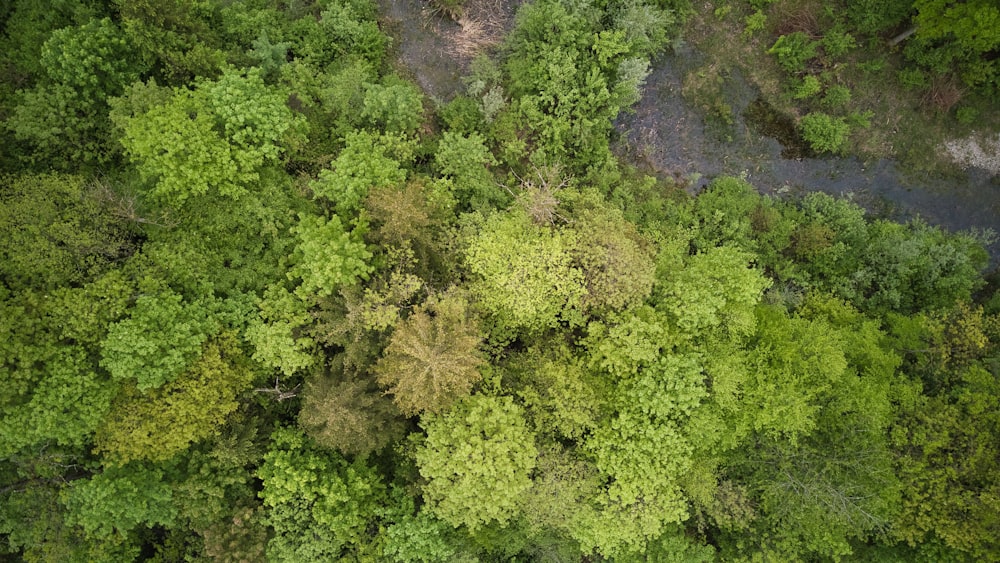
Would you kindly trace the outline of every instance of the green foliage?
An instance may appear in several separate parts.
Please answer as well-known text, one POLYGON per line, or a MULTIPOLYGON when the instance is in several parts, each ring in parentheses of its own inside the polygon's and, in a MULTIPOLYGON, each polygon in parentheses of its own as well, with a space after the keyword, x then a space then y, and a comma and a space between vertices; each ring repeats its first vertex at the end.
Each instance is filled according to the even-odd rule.
POLYGON ((257 473, 263 484, 260 496, 266 511, 266 520, 275 532, 267 547, 268 561, 336 560, 340 558, 344 549, 363 541, 369 524, 375 516, 385 492, 374 470, 359 460, 350 463, 338 454, 321 451, 297 431, 280 428, 271 437, 272 445, 257 473))
POLYGON ((827 32, 820 41, 821 45, 826 56, 832 58, 839 58, 844 56, 857 46, 855 38, 850 34, 838 28, 834 28, 827 32))
POLYGON ((746 16, 745 21, 744 37, 750 37, 757 33, 766 29, 767 17, 764 12, 758 9, 752 14, 746 16))
POLYGON ((614 7, 614 28, 624 31, 626 41, 630 44, 633 54, 643 57, 651 57, 667 46, 676 27, 679 22, 675 12, 656 5, 634 0, 627 0, 614 7))
POLYGON ((316 359, 313 353, 314 339, 298 334, 302 328, 310 323, 312 318, 307 309, 307 303, 288 291, 281 285, 275 285, 268 288, 263 299, 260 303, 260 319, 252 322, 244 334, 254 348, 253 359, 273 369, 279 369, 286 377, 312 365, 316 359))
POLYGON ((719 328, 733 338, 744 338, 755 333, 756 322, 753 311, 763 292, 772 282, 751 266, 753 255, 732 247, 724 246, 709 249, 689 258, 684 268, 671 273, 661 283, 658 291, 659 307, 670 315, 684 336, 693 337, 719 328))
POLYGON ((224 62, 224 54, 220 49, 220 35, 213 24, 215 10, 213 5, 203 0, 167 0, 162 2, 146 0, 116 0, 112 3, 116 6, 129 43, 143 60, 155 64, 159 73, 169 81, 182 82, 195 77, 210 77, 216 74, 224 62))
POLYGON ((307 61, 317 68, 324 68, 342 58, 349 57, 363 58, 378 66, 386 54, 389 44, 389 38, 380 31, 375 16, 375 3, 365 0, 348 1, 327 3, 318 20, 311 16, 302 18, 296 22, 299 31, 304 37, 302 42, 301 51, 307 61))
POLYGON ((237 150, 233 152, 233 157, 240 169, 251 170, 278 159, 290 136, 301 133, 306 124, 300 116, 295 116, 286 104, 287 95, 266 86, 257 68, 246 71, 226 69, 218 79, 203 86, 213 113, 225 137, 237 150))
POLYGON ((42 48, 40 61, 52 82, 73 88, 79 96, 94 100, 119 94, 125 86, 139 79, 141 70, 121 31, 108 17, 99 20, 95 19, 82 26, 65 28, 54 31, 42 48))
POLYGON ((135 460, 164 461, 184 450, 191 444, 216 434, 228 416, 238 408, 237 396, 247 389, 253 377, 238 349, 233 335, 228 334, 206 344, 200 357, 182 374, 171 381, 146 393, 140 393, 133 387, 127 386, 115 401, 96 436, 96 449, 115 462, 123 464, 135 460))
MULTIPOLYGON (((5 456, 27 447, 52 442, 57 444, 78 446, 85 443, 108 409, 116 390, 114 386, 98 374, 96 368, 89 360, 86 350, 78 346, 64 346, 60 349, 50 349, 31 359, 44 362, 32 376, 37 387, 30 394, 26 392, 18 393, 15 400, 3 405, 1 418, 3 430, 0 434, 0 452, 5 456)), ((7 356, 4 360, 4 372, 13 373, 11 361, 27 359, 7 356)), ((35 368, 32 363, 22 367, 35 368)), ((15 385, 24 383, 14 380, 15 385)))
POLYGON ((412 146, 404 137, 396 135, 387 135, 379 136, 362 131, 349 134, 345 139, 346 145, 334 161, 330 169, 321 171, 317 180, 311 183, 310 187, 316 195, 335 203, 337 211, 343 219, 348 220, 354 216, 360 208, 363 201, 371 189, 396 185, 405 181, 407 173, 400 165, 402 160, 407 160, 412 146))
POLYGON ((7 126, 18 139, 28 141, 35 149, 29 160, 68 169, 78 166, 81 161, 92 164, 106 164, 116 151, 111 138, 107 116, 107 97, 119 95, 126 85, 138 79, 145 67, 134 56, 120 30, 108 18, 94 19, 79 27, 68 27, 54 31, 41 49, 40 62, 47 78, 31 89, 21 91, 19 101, 7 126))
POLYGON ((128 379, 135 380, 139 389, 144 391, 174 380, 200 353, 202 345, 214 330, 214 323, 208 318, 204 303, 183 303, 181 296, 168 290, 158 295, 142 295, 138 297, 129 318, 111 326, 101 346, 102 359, 101 364, 116 380, 128 379))
POLYGON ((161 200, 183 204, 190 196, 202 196, 212 190, 235 199, 246 192, 241 183, 255 179, 250 171, 240 169, 232 154, 232 148, 215 129, 215 120, 203 97, 188 91, 178 91, 167 104, 153 107, 146 112, 128 119, 124 125, 124 136, 121 141, 130 157, 137 162, 139 173, 147 180, 155 182, 152 195, 161 200))
POLYGON ((86 535, 92 537, 105 537, 116 533, 123 535, 141 526, 171 525, 176 517, 176 510, 172 502, 172 491, 161 469, 138 463, 134 463, 119 467, 109 467, 88 479, 75 482, 66 489, 64 500, 67 509, 66 522, 82 527, 86 535))
POLYGON ((447 409, 455 400, 468 395, 473 384, 481 378, 479 368, 483 363, 479 348, 481 341, 476 323, 470 317, 466 300, 461 295, 445 295, 439 298, 432 298, 397 326, 387 347, 375 370, 378 382, 392 394, 394 402, 405 415, 412 416, 425 412, 439 413, 447 409))
POLYGON ((0 276, 8 287, 14 290, 31 287, 50 289, 65 285, 78 285, 93 278, 133 252, 134 246, 130 230, 116 221, 102 203, 102 186, 89 183, 80 176, 26 174, 21 176, 0 178, 0 276))
POLYGON ((177 89, 168 102, 140 109, 133 115, 120 117, 124 134, 122 142, 144 179, 156 182, 152 194, 161 201, 181 205, 190 197, 216 192, 234 199, 246 194, 250 185, 260 180, 260 168, 276 161, 291 138, 305 126, 302 117, 296 117, 286 105, 284 96, 266 86, 257 70, 242 72, 228 68, 218 81, 201 83, 197 90, 177 89))
POLYGON ((428 511, 422 510, 414 516, 407 516, 388 527, 384 532, 386 544, 383 552, 394 561, 404 563, 431 563, 450 560, 456 553, 455 546, 448 541, 451 530, 448 524, 431 516, 428 511))
POLYGON ((977 0, 966 2, 949 2, 945 0, 918 0, 913 3, 917 13, 913 20, 917 28, 914 41, 907 45, 907 55, 936 73, 955 69, 967 85, 980 88, 989 95, 995 96, 1000 90, 1000 65, 991 55, 1000 45, 1000 9, 991 0, 977 0))
POLYGON ((559 162, 584 169, 600 169, 609 166, 607 136, 610 122, 625 104, 635 100, 635 80, 619 83, 618 71, 621 63, 630 57, 632 47, 623 30, 602 30, 596 25, 597 19, 591 8, 580 5, 572 7, 554 0, 531 3, 519 12, 517 26, 507 39, 508 55, 504 69, 509 78, 516 126, 530 136, 537 163, 548 164, 559 162))
POLYGON ((922 397, 907 406, 893 435, 901 454, 898 460, 898 472, 904 483, 903 508, 894 531, 895 536, 910 543, 923 543, 936 536, 947 546, 963 552, 973 559, 992 557, 998 548, 995 531, 997 524, 997 494, 1000 488, 997 478, 997 445, 994 438, 998 429, 997 375, 978 363, 961 370, 949 393, 935 397, 922 397))
POLYGON ((818 55, 819 43, 810 39, 806 33, 799 31, 785 35, 781 35, 767 52, 775 56, 780 66, 789 73, 796 73, 804 71, 807 63, 818 55))
POLYGON ((369 85, 364 96, 362 115, 369 125, 388 133, 394 133, 407 135, 415 133, 423 118, 422 95, 415 85, 401 80, 393 81, 386 80, 381 84, 369 85))
POLYGON ((583 274, 587 292, 584 298, 584 308, 600 312, 623 309, 643 302, 651 293, 655 278, 655 267, 652 244, 637 231, 634 225, 626 221, 622 213, 601 202, 589 209, 584 208, 576 212, 571 230, 575 235, 574 262, 583 274))
MULTIPOLYGON (((783 198, 762 195, 743 178, 721 177, 693 199, 677 186, 620 167, 610 149, 617 113, 640 98, 652 55, 669 43, 692 6, 685 0, 539 1, 525 5, 496 59, 476 58, 463 95, 430 116, 418 87, 395 75, 371 0, 169 0, 13 2, 0 5, 0 115, 5 116, 0 193, 0 502, 0 558, 29 561, 609 561, 995 560, 998 552, 998 318, 995 304, 976 305, 988 237, 866 218, 860 206, 819 193, 783 198)), ((988 96, 996 73, 995 8, 983 0, 751 2, 709 7, 751 41, 767 26, 784 35, 770 49, 789 81, 783 101, 803 100, 814 113, 803 118, 800 132, 820 151, 842 151, 847 134, 874 119, 865 104, 871 92, 854 74, 876 70, 870 53, 915 15, 919 30, 899 45, 914 65, 897 76, 915 86, 960 81, 988 96)), ((709 65, 688 74, 683 85, 725 120, 732 116, 717 69, 709 65)), ((960 107, 984 107, 976 95, 960 107)))
POLYGON ((822 91, 822 85, 818 78, 813 75, 807 75, 793 88, 793 98, 798 99, 807 99, 817 95, 822 91))
POLYGON ((475 277, 470 288, 478 303, 490 314, 499 336, 512 336, 519 332, 531 333, 558 326, 560 322, 579 324, 580 312, 586 291, 583 273, 573 265, 571 250, 575 245, 574 237, 569 233, 550 228, 532 225, 524 214, 517 211, 493 215, 484 222, 479 233, 471 239, 465 253, 466 266, 475 277))
POLYGON ((847 0, 844 14, 852 29, 856 29, 862 35, 873 36, 901 25, 911 13, 914 2, 910 0, 847 0))
POLYGON ((966 233, 950 234, 919 221, 904 225, 879 220, 869 227, 869 242, 864 253, 863 265, 856 276, 858 294, 863 296, 863 303, 867 309, 878 311, 890 310, 912 312, 924 309, 938 309, 951 307, 957 302, 969 299, 971 295, 982 283, 978 278, 980 272, 986 267, 987 257, 980 238, 966 233))
POLYGON ((435 163, 439 172, 451 181, 450 185, 457 199, 470 209, 486 209, 499 206, 508 200, 507 196, 498 185, 493 175, 487 167, 497 163, 485 144, 485 139, 476 132, 465 135, 448 131, 443 134, 435 153, 435 163))
POLYGON ((432 514, 454 526, 466 525, 473 532, 495 521, 502 526, 518 513, 520 496, 531 487, 530 473, 535 466, 537 453, 532 435, 525 424, 522 410, 508 397, 474 395, 460 402, 452 409, 441 415, 424 415, 422 424, 428 434, 415 454, 421 475, 427 480, 423 488, 424 497, 432 514))
POLYGON ((301 278, 301 283, 294 292, 305 300, 314 295, 326 297, 342 286, 351 284, 360 279, 367 279, 371 269, 368 263, 372 255, 354 233, 346 233, 338 216, 326 220, 321 217, 302 214, 299 218, 299 224, 292 229, 293 234, 297 235, 299 241, 292 258, 294 265, 287 274, 289 279, 301 278))
POLYGON ((803 138, 816 153, 830 152, 835 153, 841 152, 845 148, 851 128, 843 118, 834 117, 820 112, 814 112, 803 116, 799 123, 800 132, 803 138))
POLYGON ((852 95, 850 89, 841 85, 835 85, 828 88, 822 100, 822 104, 828 108, 837 109, 842 108, 850 103, 852 95))

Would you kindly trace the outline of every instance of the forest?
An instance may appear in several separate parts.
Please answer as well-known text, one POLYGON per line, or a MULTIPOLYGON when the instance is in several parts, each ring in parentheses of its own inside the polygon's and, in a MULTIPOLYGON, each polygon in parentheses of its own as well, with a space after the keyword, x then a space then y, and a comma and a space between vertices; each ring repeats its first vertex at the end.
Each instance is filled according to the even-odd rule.
MULTIPOLYGON (((471 62, 463 93, 445 101, 425 95, 395 58, 397 46, 372 0, 11 0, 0 5, 0 558, 13 562, 571 562, 1000 561, 1000 303, 985 231, 950 232, 916 218, 901 223, 825 193, 764 196, 748 176, 719 176, 695 196, 679 181, 629 164, 614 152, 614 121, 640 99, 651 61, 683 39, 686 22, 706 17, 738 22, 785 78, 775 90, 796 115, 797 132, 817 153, 864 154, 864 133, 878 117, 854 106, 840 74, 854 55, 888 50, 889 90, 907 80, 941 123, 994 123, 1000 99, 1000 8, 991 0, 732 0, 698 4, 684 0, 531 0, 521 5, 504 40, 471 62), (938 96, 948 85, 965 97, 942 106, 938 96)), ((462 13, 462 0, 431 0, 439 18, 462 13)))

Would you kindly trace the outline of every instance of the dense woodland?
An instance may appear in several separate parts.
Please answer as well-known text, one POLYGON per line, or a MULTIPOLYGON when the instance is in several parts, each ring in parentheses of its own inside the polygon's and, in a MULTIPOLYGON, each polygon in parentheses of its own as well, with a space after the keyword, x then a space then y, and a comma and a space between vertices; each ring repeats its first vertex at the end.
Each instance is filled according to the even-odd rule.
MULTIPOLYGON (((446 101, 428 99, 404 75, 370 0, 16 0, 3 4, 0 97, 0 559, 15 561, 399 561, 997 561, 1000 556, 1000 305, 983 276, 989 262, 983 233, 949 233, 919 221, 897 224, 820 193, 785 200, 763 196, 742 177, 717 178, 700 196, 619 163, 610 150, 613 118, 637 101, 652 58, 673 40, 692 6, 667 0, 535 0, 520 8, 514 28, 496 52, 473 63, 465 94, 446 101)), ((847 14, 842 32, 892 34, 916 20, 913 68, 970 78, 987 95, 998 86, 998 39, 965 27, 983 18, 930 18, 929 13, 976 10, 1000 20, 992 2, 830 0, 847 14)))

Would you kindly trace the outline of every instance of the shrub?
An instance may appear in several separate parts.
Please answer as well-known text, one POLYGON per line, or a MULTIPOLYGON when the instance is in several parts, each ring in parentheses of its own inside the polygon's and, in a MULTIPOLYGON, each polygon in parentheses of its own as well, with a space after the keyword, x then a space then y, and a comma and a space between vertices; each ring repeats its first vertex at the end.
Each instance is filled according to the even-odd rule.
POLYGON ((900 83, 904 88, 914 90, 919 90, 927 88, 928 84, 927 76, 922 70, 915 68, 904 68, 897 73, 897 77, 900 83))
POLYGON ((956 114, 956 118, 959 123, 966 125, 971 125, 979 118, 979 111, 975 108, 966 106, 957 109, 956 114))
POLYGON ((806 99, 814 96, 820 93, 822 89, 822 85, 819 79, 812 75, 807 75, 793 88, 793 99, 806 99))
POLYGON ((835 28, 822 37, 821 44, 827 57, 836 58, 844 55, 857 46, 857 44, 853 36, 839 29, 835 28))
POLYGON ((823 113, 815 112, 806 115, 801 120, 799 126, 802 137, 807 142, 813 150, 819 153, 826 152, 836 153, 842 150, 851 128, 843 118, 836 118, 823 113))
POLYGON ((745 24, 746 26, 743 34, 747 39, 756 33, 765 29, 767 20, 766 15, 760 10, 758 10, 745 18, 745 24))
POLYGON ((775 55, 780 66, 787 71, 793 73, 803 71, 807 62, 817 56, 819 43, 812 40, 805 32, 796 32, 781 36, 768 51, 769 54, 775 55))
POLYGON ((843 107, 850 103, 852 97, 850 89, 841 85, 830 86, 827 91, 822 101, 825 106, 832 109, 843 107))

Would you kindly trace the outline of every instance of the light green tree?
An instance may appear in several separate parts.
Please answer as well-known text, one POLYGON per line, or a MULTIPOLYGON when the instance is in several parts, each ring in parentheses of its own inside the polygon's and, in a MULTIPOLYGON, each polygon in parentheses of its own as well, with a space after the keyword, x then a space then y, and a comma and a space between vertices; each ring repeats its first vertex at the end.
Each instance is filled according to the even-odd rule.
POLYGON ((496 523, 502 527, 519 512, 520 496, 531 487, 530 471, 535 467, 537 454, 533 436, 526 426, 521 408, 509 397, 475 395, 463 400, 450 410, 440 415, 424 415, 422 424, 428 434, 415 454, 420 473, 427 481, 423 488, 424 497, 434 515, 456 527, 463 525, 474 531, 496 523))
POLYGON ((475 276, 470 288, 477 301, 489 314, 501 339, 520 333, 530 333, 558 326, 561 322, 580 324, 582 317, 582 305, 586 292, 583 273, 573 265, 571 251, 575 242, 571 234, 550 228, 533 225, 522 211, 515 211, 493 215, 482 224, 480 231, 469 243, 465 253, 466 265, 475 276))
POLYGON ((329 560, 338 560, 346 548, 359 543, 364 539, 368 525, 376 515, 384 494, 384 487, 374 470, 358 460, 350 463, 339 454, 320 450, 298 431, 280 428, 272 436, 272 445, 257 473, 263 485, 260 495, 265 508, 265 518, 275 533, 268 543, 267 554, 269 560, 286 562, 329 560))
POLYGON ((360 279, 367 279, 372 269, 368 262, 372 256, 363 243, 352 233, 346 232, 338 216, 333 216, 329 220, 312 215, 300 214, 299 224, 292 229, 293 234, 297 235, 299 241, 292 256, 293 266, 286 275, 290 280, 301 279, 300 285, 296 288, 295 293, 305 300, 313 295, 324 296, 330 295, 342 286, 349 285, 360 279))
POLYGON ((225 334, 205 345, 201 354, 181 375, 161 386, 143 393, 128 384, 113 404, 96 435, 96 450, 103 453, 107 459, 123 464, 133 460, 164 461, 183 451, 192 444, 216 434, 231 413, 239 407, 238 395, 250 387, 253 376, 232 334, 225 334))
POLYGON ((129 318, 112 325, 101 345, 101 364, 115 379, 136 381, 139 389, 145 391, 171 381, 181 374, 200 353, 203 344, 215 329, 215 323, 208 317, 207 302, 184 303, 182 296, 168 289, 158 295, 142 295, 138 298, 129 318))

